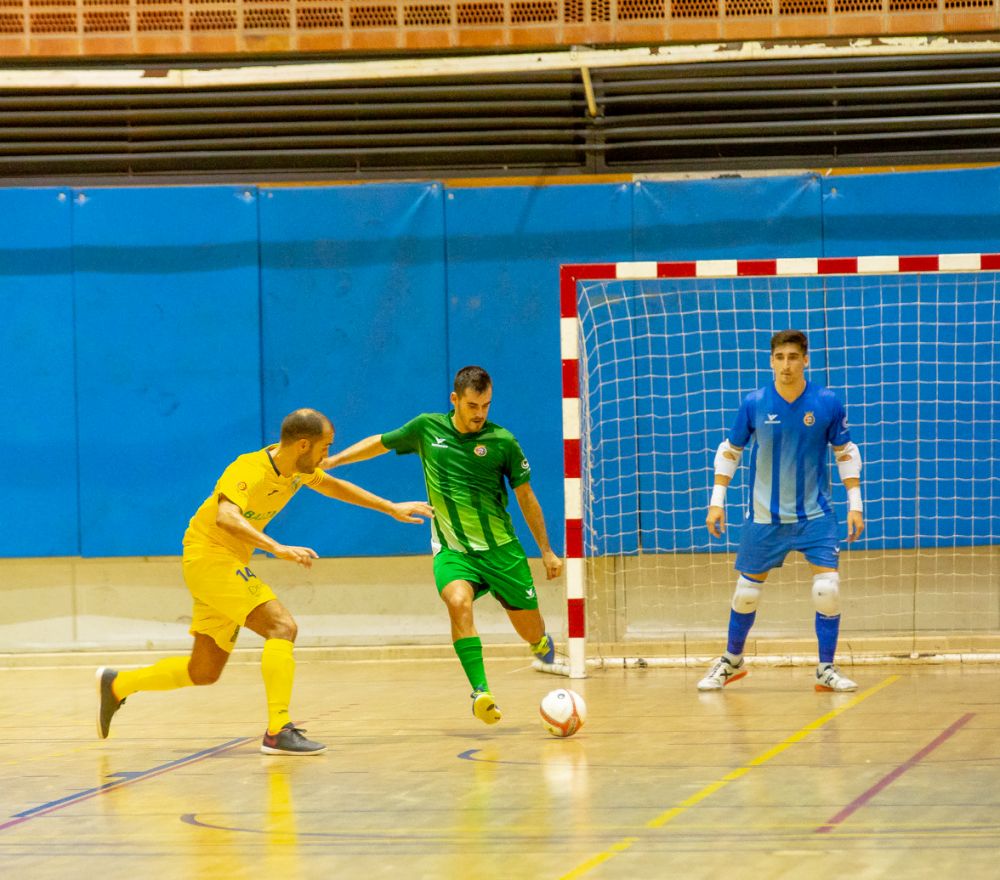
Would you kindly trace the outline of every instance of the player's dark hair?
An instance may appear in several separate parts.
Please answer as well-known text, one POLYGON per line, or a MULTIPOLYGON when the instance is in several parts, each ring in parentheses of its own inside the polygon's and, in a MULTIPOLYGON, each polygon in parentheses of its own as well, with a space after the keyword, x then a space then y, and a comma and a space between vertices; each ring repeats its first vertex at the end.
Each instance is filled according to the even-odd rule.
POLYGON ((332 429, 332 424, 327 417, 315 409, 303 408, 292 412, 284 418, 281 427, 280 441, 284 444, 290 443, 303 439, 315 439, 320 437, 328 430, 332 429))
POLYGON ((778 346, 788 344, 793 344, 798 346, 801 350, 803 355, 808 354, 808 343, 806 335, 802 331, 791 329, 776 332, 771 338, 770 343, 770 349, 772 354, 778 346))
POLYGON ((454 384, 454 392, 460 398, 466 390, 471 390, 478 394, 482 394, 492 386, 492 380, 488 373, 482 368, 478 366, 470 365, 459 370, 455 377, 454 384))

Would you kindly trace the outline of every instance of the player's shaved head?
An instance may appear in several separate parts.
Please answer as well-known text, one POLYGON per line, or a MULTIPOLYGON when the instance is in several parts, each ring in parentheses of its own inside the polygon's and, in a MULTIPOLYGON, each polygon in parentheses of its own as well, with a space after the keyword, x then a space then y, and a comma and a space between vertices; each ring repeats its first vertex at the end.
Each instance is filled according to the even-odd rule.
POLYGON ((282 422, 280 438, 282 444, 292 443, 301 439, 307 439, 311 440, 322 437, 326 433, 334 430, 331 421, 319 411, 309 408, 301 408, 287 415, 282 422))
POLYGON ((802 331, 791 329, 776 332, 771 338, 770 343, 770 349, 772 353, 781 345, 792 344, 798 346, 803 354, 808 354, 808 343, 806 335, 802 331))
POLYGON ((488 373, 482 368, 478 366, 470 365, 459 370, 455 377, 454 384, 454 393, 461 398, 465 392, 470 390, 480 395, 492 387, 492 380, 488 373))

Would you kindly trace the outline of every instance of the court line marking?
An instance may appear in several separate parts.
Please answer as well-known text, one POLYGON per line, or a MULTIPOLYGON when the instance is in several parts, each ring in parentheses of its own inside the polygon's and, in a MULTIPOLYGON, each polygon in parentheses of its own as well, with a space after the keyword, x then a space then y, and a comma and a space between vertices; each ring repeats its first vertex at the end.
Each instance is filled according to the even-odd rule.
POLYGON ((888 786, 954 735, 974 717, 975 713, 967 713, 949 726, 933 740, 877 782, 825 823, 814 830, 817 833, 829 833, 888 786))
POLYGON ((96 787, 75 793, 28 809, 13 815, 7 822, 0 822, 0 832, 43 815, 47 815, 67 807, 145 780, 157 777, 180 767, 189 765, 236 748, 256 738, 242 737, 174 760, 143 771, 126 771, 108 775, 120 778, 96 787))
MULTIPOLYGON (((674 807, 645 823, 645 828, 660 828, 731 783, 741 778, 755 768, 761 766, 834 719, 900 679, 900 675, 893 675, 815 720, 806 725, 776 745, 697 792, 674 807)), ((561 876, 559 880, 575 880, 630 847, 641 838, 633 836, 624 838, 561 876)))

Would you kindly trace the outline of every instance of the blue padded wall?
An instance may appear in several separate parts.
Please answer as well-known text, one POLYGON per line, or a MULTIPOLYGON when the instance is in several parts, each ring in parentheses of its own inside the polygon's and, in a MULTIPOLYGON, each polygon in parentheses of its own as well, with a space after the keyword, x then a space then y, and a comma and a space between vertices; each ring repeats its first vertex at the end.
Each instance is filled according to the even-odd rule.
POLYGON ((77 449, 74 388, 71 217, 69 191, 64 189, 0 189, 0 373, 3 377, 3 405, 0 409, 0 434, 5 440, 8 464, 1 479, 4 515, 0 538, 0 556, 62 556, 78 554, 77 449))
POLYGON ((841 256, 892 254, 927 254, 973 252, 995 252, 1000 250, 1000 168, 839 176, 823 180, 824 255, 841 256))
MULTIPOLYGON (((559 354, 559 265, 567 263, 622 259, 631 254, 631 185, 608 185, 537 187, 505 187, 449 190, 447 201, 448 302, 448 382, 463 365, 477 364, 487 369, 494 381, 494 395, 490 418, 516 435, 532 465, 532 487, 542 506, 553 549, 563 552, 563 474, 561 412, 561 364, 559 354)), ((512 496, 510 503, 518 534, 530 556, 538 552, 512 496)), ((444 387, 438 404, 446 410, 449 387, 444 387)))
MULTIPOLYGON (((18 512, 0 538, 2 556, 177 554, 186 521, 234 456, 276 438, 282 415, 300 405, 326 410, 337 426, 336 448, 394 427, 422 410, 444 410, 455 369, 479 361, 496 379, 494 419, 514 431, 526 449, 555 546, 561 549, 562 481, 558 299, 560 263, 1000 250, 1000 169, 873 174, 767 177, 528 187, 451 188, 429 183, 266 189, 219 187, 0 190, 1 363, 8 378, 3 428, 22 459, 45 437, 46 454, 59 463, 59 479, 42 486, 14 473, 3 478, 4 495, 18 512)), ((898 290, 867 330, 825 326, 818 305, 799 317, 794 303, 771 300, 769 320, 745 327, 745 316, 714 317, 718 299, 702 312, 698 331, 705 340, 736 329, 757 378, 767 378, 766 343, 775 322, 800 322, 826 338, 815 346, 811 375, 843 393, 873 482, 900 488, 899 497, 867 498, 870 518, 882 526, 864 537, 868 547, 924 542, 913 519, 956 527, 955 542, 977 542, 1000 529, 997 476, 970 462, 993 459, 996 400, 982 392, 1000 383, 990 304, 959 278, 955 290, 898 290), (920 474, 921 496, 897 448, 931 440, 952 451, 920 474), (964 351, 981 389, 965 400, 962 380, 942 367, 945 351, 964 351), (942 308, 960 315, 955 340, 937 333, 942 308), (956 479, 969 488, 954 498, 927 499, 956 479), (856 352, 865 352, 865 390, 854 381, 856 352), (920 368, 901 371, 897 362, 919 349, 920 368), (917 414, 915 427, 891 415, 894 409, 917 414)), ((669 490, 699 500, 711 480, 711 454, 746 388, 709 388, 730 366, 735 353, 677 335, 679 297, 710 295, 687 281, 660 307, 627 316, 638 355, 663 347, 671 376, 642 377, 621 356, 608 376, 637 430, 644 468, 673 475, 669 490), (687 390, 714 402, 700 411, 663 412, 656 398, 685 372, 705 385, 687 390)), ((276 537, 314 545, 323 554, 379 555, 426 552, 429 531, 304 493, 273 526, 276 537)), ((649 514, 649 493, 664 491, 664 481, 636 488, 640 475, 606 455, 602 476, 618 488, 609 493, 631 524, 615 541, 661 547, 667 534, 698 536, 702 508, 649 514)), ((424 496, 418 462, 388 455, 337 474, 393 498, 424 496)), ((822 295, 847 297, 851 309, 875 309, 871 285, 822 295)), ((531 553, 534 543, 515 510, 520 535, 531 553)))
POLYGON ((786 177, 732 178, 660 182, 644 181, 635 184, 635 259, 667 261, 700 259, 737 258, 749 259, 781 256, 819 256, 822 248, 822 185, 816 174, 806 174, 786 177))
MULTIPOLYGON (((264 363, 264 416, 267 436, 276 441, 281 420, 292 409, 309 405, 324 411, 336 426, 335 451, 364 438, 394 429, 422 411, 437 409, 447 391, 442 185, 431 183, 261 190, 262 319, 264 363)), ((429 552, 431 528, 401 523, 376 512, 334 501, 307 490, 300 492, 269 530, 279 540, 311 546, 322 555, 371 556, 429 552)), ((427 498, 418 459, 391 453, 331 473, 395 501, 427 498)))
POLYGON ((76 192, 74 199, 74 259, 76 291, 81 527, 81 551, 85 556, 177 554, 189 519, 234 455, 261 445, 259 296, 256 193, 242 187, 99 189, 76 192))

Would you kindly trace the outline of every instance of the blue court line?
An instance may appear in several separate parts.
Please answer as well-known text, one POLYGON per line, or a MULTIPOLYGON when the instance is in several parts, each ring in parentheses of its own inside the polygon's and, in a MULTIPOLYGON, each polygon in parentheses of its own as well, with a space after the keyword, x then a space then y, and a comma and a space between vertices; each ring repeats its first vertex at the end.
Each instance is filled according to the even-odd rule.
POLYGON ((254 737, 242 737, 174 760, 143 771, 125 771, 108 775, 118 779, 93 788, 84 790, 28 809, 14 815, 10 820, 0 823, 0 831, 19 825, 31 819, 57 811, 73 804, 81 802, 144 780, 156 777, 182 766, 186 766, 237 747, 251 741, 254 737))

